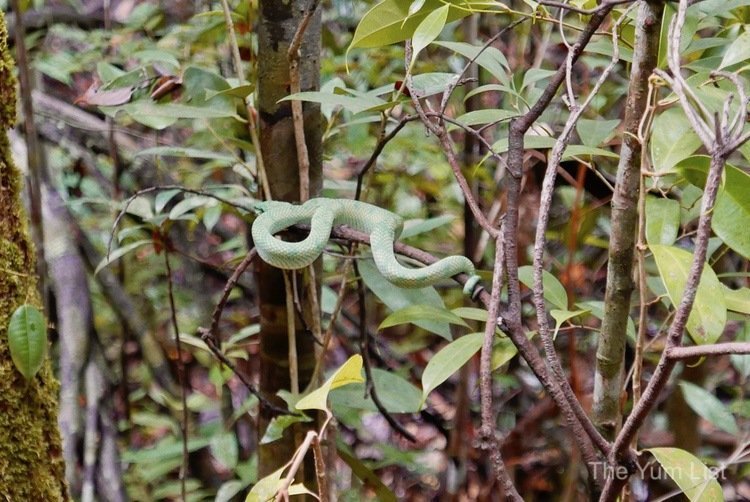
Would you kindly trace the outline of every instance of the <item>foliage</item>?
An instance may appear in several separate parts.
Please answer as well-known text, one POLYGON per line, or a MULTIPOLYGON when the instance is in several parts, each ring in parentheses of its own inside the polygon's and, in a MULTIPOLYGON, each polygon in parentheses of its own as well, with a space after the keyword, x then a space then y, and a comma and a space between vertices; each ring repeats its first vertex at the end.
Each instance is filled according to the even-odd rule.
MULTIPOLYGON (((242 68, 235 68, 224 15, 214 1, 181 22, 171 21, 160 2, 141 2, 106 31, 55 25, 35 38, 34 68, 45 76, 48 86, 108 120, 113 130, 133 133, 108 145, 125 152, 120 158, 99 147, 90 154, 95 177, 72 167, 82 155, 56 146, 53 176, 78 223, 104 256, 94 271, 117 270, 128 294, 148 305, 145 316, 174 361, 164 252, 177 263, 175 301, 187 372, 190 456, 209 456, 213 473, 192 472, 186 482, 190 499, 263 500, 276 494, 289 470, 282 469, 258 481, 253 447, 240 431, 261 412, 258 398, 246 395, 233 371, 217 359, 198 327, 207 325, 228 276, 250 249, 243 235, 252 221, 262 173, 250 127, 255 125, 259 2, 233 2, 232 16, 242 68)), ((397 213, 406 220, 402 242, 437 255, 469 253, 485 270, 491 268, 500 241, 483 234, 469 208, 439 134, 424 134, 420 113, 445 126, 451 148, 469 145, 459 167, 480 207, 496 221, 508 209, 512 121, 532 110, 566 62, 567 50, 592 17, 535 1, 451 0, 330 1, 321 3, 324 28, 320 90, 306 90, 282 99, 321 105, 325 158, 323 196, 349 198, 363 185, 363 199, 397 213), (471 18, 478 24, 479 37, 466 35, 471 18), (361 170, 375 150, 379 154, 366 174, 361 170)), ((354 477, 332 480, 342 497, 406 498, 422 492, 435 496, 446 491, 449 462, 470 462, 461 489, 468 493, 493 484, 486 458, 465 458, 479 434, 468 426, 480 411, 477 373, 488 321, 491 383, 495 401, 492 426, 556 458, 538 469, 512 445, 507 448, 524 496, 541 497, 581 488, 576 482, 581 467, 547 414, 534 415, 540 389, 504 324, 513 292, 503 274, 497 328, 488 308, 464 305, 459 289, 443 285, 413 290, 398 288, 380 276, 365 245, 356 246, 354 257, 367 299, 360 306, 357 286, 340 256, 351 250, 332 241, 322 262, 322 312, 334 336, 327 362, 340 368, 313 392, 282 396, 292 414, 275 418, 256 440, 270 445, 288 429, 315 422, 297 412, 314 409, 336 417, 337 456, 354 477), (420 438, 416 444, 399 443, 382 412, 420 438), (557 479, 567 467, 574 476, 557 479)), ((536 287, 543 293, 544 313, 554 320, 553 337, 570 374, 573 392, 580 398, 592 385, 600 322, 608 313, 604 298, 606 260, 612 229, 609 207, 625 135, 620 127, 634 59, 636 12, 625 2, 614 9, 532 128, 523 134, 523 188, 516 248, 521 295, 522 337, 534 347, 545 334, 533 302, 536 287), (535 285, 534 244, 544 172, 556 147, 562 146, 541 271, 541 289, 535 285), (569 117, 582 104, 616 53, 620 58, 564 144, 557 143, 569 117)), ((643 190, 641 210, 643 270, 623 334, 627 339, 627 358, 636 357, 646 368, 646 384, 689 283, 711 157, 682 108, 677 93, 655 78, 641 129, 643 190)), ((750 148, 746 144, 728 158, 712 215, 709 250, 686 327, 691 346, 748 341, 750 302, 747 261, 750 257, 750 148)), ((121 329, 100 290, 94 296, 96 330, 104 334, 110 362, 128 353, 116 376, 126 382, 129 415, 120 414, 128 490, 133 499, 167 499, 179 496, 180 400, 154 384, 150 368, 136 356, 138 341, 119 342, 121 329)), ((717 70, 726 70, 746 85, 750 52, 750 8, 743 2, 704 0, 689 7, 679 47, 691 99, 715 117, 740 113, 734 82, 717 70)), ((703 381, 678 383, 687 409, 713 427, 738 440, 747 423, 748 356, 734 354, 723 367, 715 357, 696 362, 712 370, 703 381)), ((221 325, 223 353, 245 374, 257 371, 257 313, 247 306, 258 298, 253 284, 232 286, 221 325)), ((732 452, 706 441, 700 455, 672 447, 647 449, 666 472, 709 472, 704 461, 719 463, 732 452)), ((722 480, 669 475, 690 500, 720 500, 722 480)), ((675 7, 668 3, 661 28, 656 67, 668 69, 667 43, 675 7)), ((666 407, 653 409, 656 426, 678 419, 666 407)), ((737 481, 745 468, 739 460, 724 474, 737 481)), ((571 8, 595 9, 598 2, 570 1, 571 8)), ((26 377, 39 369, 31 361, 18 367, 26 377)), ((16 340, 39 334, 28 329, 11 333, 16 340)), ((634 405, 631 385, 627 384, 626 412, 634 405)), ((289 494, 305 493, 302 483, 291 485, 289 494)), ((488 293, 493 272, 482 270, 488 293)), ((662 490, 661 484, 645 479, 649 489, 662 490)))

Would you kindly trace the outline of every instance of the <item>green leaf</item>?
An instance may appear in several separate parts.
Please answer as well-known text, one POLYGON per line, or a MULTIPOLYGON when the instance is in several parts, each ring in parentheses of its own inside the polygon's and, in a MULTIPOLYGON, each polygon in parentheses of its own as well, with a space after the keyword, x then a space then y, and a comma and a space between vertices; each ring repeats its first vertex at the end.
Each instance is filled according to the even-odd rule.
POLYGON ((233 164, 236 161, 234 157, 230 155, 212 151, 180 147, 162 146, 149 148, 137 152, 135 156, 151 155, 173 157, 184 157, 198 159, 218 160, 233 164))
POLYGON ((750 315, 750 288, 744 287, 737 290, 733 290, 722 283, 724 293, 724 297, 727 309, 732 311, 750 315))
POLYGON ((458 117, 454 120, 465 126, 472 126, 482 124, 490 124, 508 120, 518 115, 518 112, 500 109, 483 109, 469 112, 458 117))
POLYGON ((296 423, 312 421, 309 417, 302 415, 282 415, 275 417, 270 421, 260 442, 260 444, 267 444, 275 441, 281 438, 285 429, 296 423))
POLYGON ((719 67, 720 70, 738 63, 746 63, 750 58, 750 31, 745 31, 734 39, 725 52, 719 67))
POLYGON ((126 74, 126 72, 114 65, 105 61, 100 61, 96 66, 99 77, 101 82, 109 82, 113 80, 126 74))
POLYGON ((464 319, 474 320, 484 322, 486 322, 488 318, 488 311, 484 309, 472 307, 460 307, 452 310, 453 313, 464 319))
POLYGON ((222 212, 222 207, 218 204, 214 204, 206 208, 203 214, 203 223, 207 230, 210 232, 218 222, 221 216, 222 212))
POLYGON ((246 485, 241 481, 235 479, 235 480, 226 481, 220 486, 216 494, 215 502, 230 502, 234 497, 236 495, 245 488, 246 485))
POLYGON ((410 323, 421 320, 434 320, 469 327, 463 319, 445 308, 438 308, 428 305, 419 304, 417 305, 411 305, 392 313, 382 321, 378 328, 380 330, 394 326, 410 323))
MULTIPOLYGON (((712 229, 729 247, 746 258, 750 260, 750 232, 746 231, 750 223, 750 176, 742 170, 730 164, 726 164, 723 181, 713 210, 712 229)), ((677 170, 692 184, 700 188, 704 187, 710 164, 710 158, 705 156, 693 156, 676 166, 677 170)))
POLYGON ((205 95, 207 101, 219 96, 227 96, 236 98, 245 99, 255 91, 255 84, 244 84, 228 88, 220 91, 216 91, 209 89, 205 89, 205 95))
POLYGON ((677 237, 680 225, 680 205, 678 201, 670 199, 646 196, 646 239, 649 244, 657 244, 670 245, 674 243, 677 237))
MULTIPOLYGON (((373 260, 359 260, 358 267, 359 271, 366 286, 392 311, 397 311, 411 305, 429 305, 439 309, 445 308, 442 298, 433 287, 414 289, 399 288, 386 280, 377 269, 373 260)), ((452 339, 449 323, 433 320, 422 320, 413 322, 416 326, 438 335, 448 340, 452 339)))
POLYGON ((360 481, 365 484, 374 491, 379 502, 396 502, 398 500, 391 490, 381 481, 380 477, 376 474, 361 461, 353 455, 346 451, 342 445, 338 445, 337 451, 339 458, 347 464, 360 481))
POLYGON ((175 205, 171 210, 169 214, 169 219, 175 220, 184 214, 200 207, 215 204, 216 201, 207 197, 199 196, 193 196, 191 197, 187 197, 175 205))
POLYGON ((506 337, 499 337, 493 345, 492 358, 492 371, 496 370, 509 361, 517 354, 517 349, 512 340, 506 337))
POLYGON ((344 94, 324 92, 322 91, 306 91, 287 96, 279 101, 284 101, 297 100, 317 103, 334 107, 339 106, 355 114, 370 110, 387 105, 385 101, 375 96, 363 95, 356 97, 344 94))
POLYGON ((685 381, 680 381, 679 384, 686 402, 697 414, 717 427, 733 435, 737 435, 739 431, 737 424, 732 414, 722 402, 711 393, 696 385, 685 381))
POLYGON ((356 354, 351 357, 320 387, 304 397, 296 403, 296 409, 301 410, 316 409, 324 411, 327 410, 327 401, 329 392, 334 389, 351 383, 362 382, 361 372, 362 368, 362 355, 356 354))
MULTIPOLYGON (((737 371, 746 379, 750 376, 750 355, 744 355, 734 354, 730 356, 730 360, 737 371)), ((735 337, 737 342, 750 342, 750 323, 746 322, 744 324, 735 337)), ((746 416, 750 417, 750 413, 746 416)))
POLYGON ((681 449, 665 447, 666 448, 653 448, 646 450, 652 454, 663 468, 667 475, 672 479, 688 498, 692 502, 715 502, 724 500, 722 489, 710 470, 697 458, 688 452, 681 449))
POLYGON ((276 494, 280 485, 283 473, 287 466, 283 466, 283 467, 261 479, 254 485, 246 497, 245 502, 266 502, 272 499, 276 494))
MULTIPOLYGON (((577 157, 599 156, 613 158, 618 158, 618 155, 608 150, 582 145, 568 145, 564 151, 562 160, 566 160, 577 157)), ((555 138, 548 136, 543 136, 528 134, 524 136, 524 146, 525 150, 530 150, 535 149, 540 150, 544 150, 553 148, 556 142, 555 138)), ((508 151, 508 138, 502 138, 491 146, 495 153, 504 153, 508 151)))
POLYGON ((473 333, 458 338, 444 347, 430 359, 422 375, 422 402, 426 401, 429 393, 445 381, 458 370, 475 354, 480 350, 483 344, 484 337, 484 333, 473 333))
POLYGON ((234 433, 224 432, 223 433, 213 436, 210 442, 210 450, 215 459, 223 466, 230 470, 234 469, 237 464, 239 455, 237 440, 234 433))
MULTIPOLYGON (((384 0, 371 8, 362 18, 356 29, 351 43, 347 51, 356 48, 376 48, 401 42, 411 38, 417 28, 430 13, 446 5, 439 0, 426 0, 423 7, 411 15, 409 14, 410 0, 384 0)), ((469 15, 471 11, 456 8, 451 6, 448 13, 446 22, 451 22, 469 15)))
MULTIPOLYGON (((152 447, 146 448, 127 450, 123 452, 122 457, 123 462, 139 464, 153 462, 164 462, 173 459, 179 459, 182 453, 182 441, 177 439, 173 436, 167 436, 152 447)), ((188 440, 188 451, 192 452, 210 445, 210 439, 205 437, 195 437, 188 440)))
POLYGON ((450 6, 446 4, 441 7, 429 13, 420 23, 415 30, 412 41, 412 58, 410 62, 410 70, 417 58, 418 54, 437 38, 447 22, 450 6))
POLYGON ((210 108, 216 111, 231 114, 235 112, 236 108, 236 103, 232 97, 219 94, 224 91, 231 91, 232 87, 221 75, 203 68, 195 67, 190 66, 184 71, 183 76, 184 99, 189 102, 192 107, 199 108, 210 108))
POLYGON ((558 335, 559 330, 564 323, 569 320, 576 317, 589 312, 588 310, 577 310, 573 311, 553 309, 550 312, 550 314, 556 322, 554 331, 553 336, 553 340, 558 335))
POLYGON ((447 214, 433 218, 418 220, 410 220, 405 222, 403 230, 399 238, 401 240, 409 238, 420 234, 425 233, 445 225, 455 220, 455 215, 447 214))
MULTIPOLYGON (((376 368, 372 368, 373 383, 379 398, 386 410, 391 413, 415 413, 420 411, 422 403, 421 398, 421 390, 397 374, 376 368)), ((330 391, 331 406, 334 411, 343 407, 358 409, 374 412, 379 410, 369 395, 365 399, 365 383, 356 383, 330 391)))
MULTIPOLYGON (((466 93, 464 100, 465 101, 469 100, 472 97, 479 94, 492 91, 499 92, 503 92, 511 94, 518 96, 515 90, 507 85, 503 84, 485 84, 474 89, 466 93)), ((521 113, 516 112, 517 116, 521 113)))
POLYGON ((425 3, 425 0, 412 0, 412 2, 410 6, 409 5, 408 14, 409 16, 413 15, 419 11, 420 10, 421 10, 425 3))
MULTIPOLYGON (((568 306, 568 297, 565 289, 558 279, 556 279, 550 272, 543 271, 544 298, 554 306, 561 310, 567 310, 568 306)), ((529 288, 533 290, 534 281, 533 270, 532 266, 519 267, 518 274, 520 282, 529 288)))
POLYGON ((664 174, 670 173, 679 162, 691 156, 702 144, 700 140, 690 127, 689 123, 680 109, 676 107, 666 110, 655 118, 652 129, 651 144, 651 156, 654 169, 657 173, 664 174))
POLYGON ((521 90, 531 86, 540 81, 546 80, 556 73, 556 71, 536 68, 532 68, 524 73, 523 80, 521 87, 521 90))
POLYGON ((504 54, 498 49, 494 47, 488 47, 483 50, 483 46, 474 45, 463 42, 457 42, 439 41, 434 44, 457 53, 469 60, 474 60, 477 65, 483 68, 502 83, 509 83, 508 73, 510 66, 504 54))
POLYGON ((44 362, 47 351, 47 326, 43 315, 37 308, 31 305, 25 304, 17 308, 12 315, 9 321, 7 330, 8 344, 12 360, 17 370, 28 380, 32 379, 41 368, 44 362))
POLYGON ((102 269, 128 253, 144 245, 153 243, 151 239, 143 239, 118 248, 111 252, 108 257, 104 257, 102 260, 97 266, 94 273, 95 275, 102 269))
POLYGON ((163 50, 153 49, 146 49, 148 50, 143 50, 133 53, 131 56, 144 64, 155 62, 165 63, 173 67, 172 70, 177 70, 180 68, 180 64, 176 57, 170 53, 163 50))
MULTIPOLYGON (((599 301, 589 300, 587 301, 577 302, 575 306, 588 311, 591 315, 603 321, 604 316, 604 301, 599 301)), ((633 342, 635 342, 636 334, 635 325, 631 317, 628 316, 626 329, 629 339, 633 342)))
MULTIPOLYGON (((722 334, 726 320, 726 306, 722 287, 713 270, 708 266, 704 264, 703 270, 692 310, 688 319, 686 327, 691 337, 696 344, 707 344, 714 343, 722 334)), ((673 246, 651 245, 650 248, 654 256, 661 277, 673 305, 677 306, 681 301, 694 255, 689 252, 673 246)))
POLYGON ((147 220, 153 217, 153 212, 150 203, 149 199, 142 197, 137 197, 131 200, 123 210, 127 213, 136 216, 145 220, 147 220))
POLYGON ((158 104, 152 101, 139 101, 118 107, 118 109, 123 110, 135 120, 146 125, 156 129, 163 129, 171 125, 178 119, 200 119, 223 118, 233 117, 239 120, 243 120, 237 115, 235 110, 229 110, 218 108, 206 107, 202 107, 171 103, 165 104, 158 104))
POLYGON ((182 191, 178 189, 171 189, 167 190, 161 191, 156 195, 154 205, 154 212, 158 214, 162 211, 169 202, 169 201, 182 191))

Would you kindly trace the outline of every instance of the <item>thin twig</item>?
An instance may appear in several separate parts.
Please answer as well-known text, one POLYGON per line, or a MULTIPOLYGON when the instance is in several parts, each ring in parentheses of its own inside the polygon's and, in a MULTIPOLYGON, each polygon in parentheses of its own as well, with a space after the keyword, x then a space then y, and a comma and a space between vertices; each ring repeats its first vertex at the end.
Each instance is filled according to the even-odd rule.
MULTIPOLYGON (((573 131, 583 113, 606 81, 619 60, 618 41, 618 26, 628 16, 622 16, 612 29, 614 50, 610 62, 601 74, 594 87, 580 107, 571 101, 571 114, 567 121, 550 154, 540 197, 540 206, 535 240, 533 266, 534 283, 533 287, 538 326, 544 346, 548 370, 558 382, 569 403, 575 417, 567 417, 569 421, 578 420, 596 447, 601 451, 606 453, 610 445, 594 427, 570 386, 554 347, 554 341, 550 331, 544 296, 543 273, 544 269, 544 251, 546 247, 546 235, 556 175, 561 163, 564 151, 568 145, 573 131)), ((573 52, 570 51, 565 67, 568 74, 572 71, 573 52)), ((596 462, 596 458, 586 458, 587 463, 596 462)))
POLYGON ((702 345, 683 347, 673 347, 666 350, 666 357, 671 360, 683 360, 709 356, 731 355, 750 354, 750 342, 731 342, 719 344, 702 345))
POLYGON ((165 248, 164 252, 167 275, 168 297, 169 301, 172 327, 174 331, 177 351, 178 365, 178 379, 181 391, 182 418, 181 423, 182 445, 182 462, 179 474, 182 500, 186 500, 186 483, 188 463, 188 419, 187 396, 187 384, 185 372, 185 366, 183 358, 182 345, 178 324, 173 291, 173 283, 172 272, 169 258, 170 252, 165 248))
MULTIPOLYGON (((615 441, 612 451, 610 462, 622 462, 622 456, 646 417, 656 403, 659 395, 666 384, 677 360, 668 358, 667 355, 672 348, 679 347, 688 317, 692 309, 705 260, 711 229, 711 221, 725 160, 722 155, 714 153, 711 158, 711 165, 705 187, 691 267, 687 278, 683 295, 668 333, 666 345, 661 358, 640 400, 636 404, 615 441)), ((614 500, 624 484, 626 480, 613 476, 608 479, 602 494, 602 500, 614 500)))
POLYGON ((357 184, 354 199, 359 200, 361 196, 364 177, 367 173, 375 164, 379 156, 382 152, 384 148, 401 130, 409 122, 420 119, 417 115, 408 115, 401 118, 393 129, 387 134, 385 134, 385 126, 388 122, 384 119, 381 128, 380 137, 370 157, 359 169, 357 175, 357 184))
MULTIPOLYGON (((245 104, 248 116, 248 129, 255 152, 257 174, 266 200, 271 200, 271 192, 266 173, 259 138, 257 132, 257 126, 255 110, 251 104, 246 99, 245 104)), ((228 32, 230 45, 231 49, 237 78, 240 85, 244 85, 246 81, 233 22, 231 10, 227 0, 222 0, 222 8, 228 32)))
POLYGON ((462 82, 464 77, 474 63, 480 58, 482 54, 506 33, 522 23, 532 18, 522 18, 511 23, 507 26, 501 29, 486 41, 473 57, 469 59, 467 63, 459 73, 455 75, 443 93, 439 115, 444 115, 446 110, 448 101, 457 87, 462 82))
MULTIPOLYGON (((657 404, 659 395, 667 383, 677 360, 668 356, 675 349, 680 348, 684 330, 696 296, 707 252, 714 206, 720 185, 726 159, 733 152, 732 148, 738 136, 724 136, 728 129, 722 125, 718 116, 714 116, 713 127, 709 127, 700 117, 689 97, 687 84, 681 74, 679 46, 689 4, 688 0, 681 0, 676 14, 670 27, 668 54, 668 62, 673 78, 659 71, 659 76, 668 82, 679 99, 680 104, 692 127, 703 142, 711 157, 709 171, 704 190, 692 261, 681 300, 676 310, 661 357, 641 399, 637 402, 615 441, 609 463, 622 462, 623 453, 653 407, 657 404)), ((628 479, 624 476, 614 477, 608 479, 602 494, 602 500, 610 501, 615 499, 628 479)), ((703 110, 703 105, 698 100, 695 104, 703 110)))
POLYGON ((591 15, 606 9, 610 9, 614 6, 634 2, 636 0, 605 0, 595 7, 590 9, 583 9, 570 4, 551 0, 538 0, 537 3, 544 6, 560 8, 560 9, 584 15, 591 15))
MULTIPOLYGON (((488 234, 494 238, 498 236, 498 229, 489 221, 480 208, 462 171, 461 166, 454 151, 452 143, 444 126, 439 126, 431 121, 427 116, 413 88, 411 77, 407 75, 407 87, 410 89, 412 102, 417 112, 426 128, 437 137, 439 141, 461 190, 475 218, 480 225, 488 234)), ((411 51, 410 46, 407 42, 407 56, 411 51)))
POLYGON ((347 279, 351 266, 352 257, 346 255, 342 273, 342 278, 340 284, 336 302, 331 317, 329 324, 323 337, 321 350, 311 377, 308 391, 312 390, 317 384, 320 378, 322 369, 324 365, 325 356, 332 337, 336 321, 342 309, 344 299, 346 295, 346 287, 347 279))
MULTIPOLYGON (((295 98, 291 103, 295 140, 299 171, 300 201, 305 202, 310 198, 310 178, 309 174, 310 162, 307 145, 305 138, 303 105, 301 100, 295 98)), ((301 92, 301 84, 299 68, 300 56, 300 49, 304 34, 317 8, 319 0, 312 0, 310 7, 306 10, 296 31, 288 50, 290 93, 297 94, 301 92)))
MULTIPOLYGON (((291 460, 287 465, 289 465, 289 471, 277 490, 275 499, 277 502, 283 499, 288 501, 288 490, 301 466, 305 456, 312 445, 315 456, 320 452, 316 450, 315 443, 323 437, 332 418, 331 412, 325 410, 326 417, 320 429, 317 431, 312 430, 307 432, 305 438, 295 452, 291 460)), ((321 462, 316 457, 316 476, 320 477, 321 473, 317 471, 319 467, 325 469, 321 456, 321 462)))
POLYGON ((241 276, 249 266, 257 254, 256 248, 252 248, 246 255, 243 260, 234 271, 232 275, 226 283, 220 300, 217 304, 212 314, 212 321, 210 326, 208 332, 215 342, 220 351, 222 340, 218 328, 222 312, 231 293, 241 276))
POLYGON ((162 185, 158 186, 154 186, 139 190, 123 202, 122 208, 115 219, 109 237, 107 248, 106 258, 109 259, 111 248, 116 230, 120 222, 127 212, 127 210, 134 200, 141 196, 154 192, 158 192, 166 190, 178 190, 182 192, 211 198, 235 208, 239 210, 250 212, 251 209, 204 190, 186 188, 180 185, 162 185))
POLYGON ((292 483, 301 465, 308 450, 317 436, 317 431, 311 430, 307 432, 304 440, 298 449, 295 451, 289 471, 287 475, 282 482, 277 492, 275 500, 278 502, 283 499, 288 501, 288 490, 292 483))
POLYGON ((482 434, 489 437, 494 436, 495 423, 492 405, 492 355, 500 306, 500 296, 503 288, 504 266, 504 248, 501 236, 496 239, 495 260, 492 282, 491 297, 489 304, 488 317, 485 327, 484 338, 480 356, 480 388, 481 424, 482 434))
POLYGON ((296 340, 295 315, 293 296, 295 290, 289 277, 289 273, 294 274, 294 271, 282 270, 285 287, 288 347, 289 370, 290 380, 290 390, 293 395, 298 395, 300 390, 299 385, 298 362, 296 340))
POLYGON ((282 415, 288 415, 289 411, 275 405, 262 395, 252 383, 249 378, 239 371, 235 364, 217 347, 209 330, 203 328, 199 328, 198 333, 200 337, 206 344, 209 349, 219 361, 228 367, 245 386, 250 393, 258 399, 261 406, 272 412, 282 415))
MULTIPOLYGON (((504 226, 504 237, 509 305, 504 325, 521 352, 522 344, 526 344, 522 321, 520 285, 518 274, 518 232, 521 182, 524 160, 524 135, 550 104, 566 76, 566 66, 561 66, 552 77, 538 99, 523 116, 511 120, 509 132, 507 183, 507 207, 504 226)), ((595 482, 599 481, 591 461, 594 456, 591 445, 593 441, 600 447, 608 446, 597 439, 593 426, 587 416, 581 416, 574 411, 574 405, 562 387, 563 383, 549 373, 544 362, 540 361, 542 365, 535 372, 559 407, 565 418, 574 420, 568 423, 586 460, 586 464, 595 482)), ((593 35, 609 13, 612 7, 606 6, 592 16, 571 48, 569 54, 571 64, 576 62, 593 35)))
POLYGON ((360 333, 359 342, 366 378, 366 388, 365 392, 369 394, 374 404, 390 426, 394 430, 412 443, 416 442, 416 438, 401 425, 388 411, 379 399, 372 374, 371 366, 369 342, 369 335, 367 331, 365 296, 364 282, 360 273, 357 263, 353 261, 353 266, 357 281, 357 290, 359 313, 359 325, 360 333))
POLYGON ((320 436, 316 435, 313 439, 312 443, 318 492, 318 496, 319 502, 327 502, 330 500, 329 493, 328 479, 324 457, 320 441, 320 436))
MULTIPOLYGON (((636 247, 637 255, 638 284, 639 298, 639 316, 638 329, 633 366, 632 384, 633 392, 633 402, 638 402, 642 394, 642 383, 643 361, 647 333, 648 293, 646 266, 646 188, 644 171, 648 171, 649 161, 647 146, 656 106, 657 91, 653 81, 649 81, 646 110, 639 125, 637 138, 641 148, 640 155, 640 171, 638 209, 638 238, 636 247)), ((637 434, 633 439, 631 446, 636 448, 637 442, 637 434)))
POLYGON ((500 446, 495 434, 496 422, 493 417, 492 372, 492 354, 500 306, 500 296, 503 288, 504 248, 502 241, 502 235, 497 237, 495 251, 495 263, 493 275, 491 296, 483 343, 480 356, 480 402, 481 409, 480 448, 489 451, 496 479, 503 488, 506 500, 522 501, 504 464, 500 450, 500 446))

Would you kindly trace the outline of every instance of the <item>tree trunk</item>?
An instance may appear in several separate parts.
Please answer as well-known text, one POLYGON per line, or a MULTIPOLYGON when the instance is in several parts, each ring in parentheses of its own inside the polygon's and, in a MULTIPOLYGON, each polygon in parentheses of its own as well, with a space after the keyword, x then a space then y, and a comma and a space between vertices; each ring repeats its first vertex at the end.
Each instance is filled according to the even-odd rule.
POLYGON ((649 78, 656 65, 658 53, 660 23, 664 7, 662 0, 654 0, 641 3, 636 26, 636 41, 625 113, 623 139, 614 193, 612 199, 611 233, 604 312, 596 359, 596 372, 593 408, 593 421, 607 438, 613 438, 621 420, 620 402, 623 377, 627 322, 631 307, 631 298, 634 287, 632 276, 637 223, 637 204, 641 171, 641 145, 637 139, 638 127, 647 107, 648 84, 649 78))
MULTIPOLYGON (((291 106, 289 101, 279 103, 280 99, 289 94, 289 64, 287 51, 310 2, 299 0, 281 2, 277 0, 261 0, 259 28, 258 103, 261 151, 272 196, 275 200, 298 201, 300 197, 299 173, 291 106)), ((281 272, 256 259, 256 269, 261 319, 260 344, 260 390, 264 395, 273 396, 280 390, 290 390, 289 347, 287 329, 285 282, 281 272)), ((300 301, 306 311, 304 323, 297 316, 295 324, 299 387, 304 390, 311 378, 315 362, 315 342, 304 326, 311 326, 311 312, 307 305, 307 288, 301 286, 303 274, 299 273, 297 282, 300 301)), ((318 90, 319 86, 319 71, 321 36, 320 12, 317 11, 306 30, 302 44, 299 70, 302 91, 318 90)), ((319 105, 304 102, 305 137, 310 159, 310 197, 316 197, 322 185, 321 162, 321 145, 322 125, 319 105)), ((282 439, 259 447, 259 476, 262 477, 275 471, 290 460, 297 446, 293 429, 288 429, 282 439)), ((259 438, 263 435, 271 417, 262 409, 258 423, 259 438)), ((310 472, 303 479, 315 479, 310 472)))
POLYGON ((7 325, 10 317, 17 307, 25 303, 41 305, 36 287, 34 247, 31 243, 20 199, 21 178, 12 161, 9 142, 5 131, 13 125, 16 119, 15 103, 16 99, 13 66, 8 50, 4 16, 0 12, 0 128, 0 253, 0 499, 18 501, 49 501, 68 500, 60 435, 57 424, 58 405, 57 398, 59 387, 48 360, 32 381, 27 382, 15 367, 10 356, 7 340, 7 325))

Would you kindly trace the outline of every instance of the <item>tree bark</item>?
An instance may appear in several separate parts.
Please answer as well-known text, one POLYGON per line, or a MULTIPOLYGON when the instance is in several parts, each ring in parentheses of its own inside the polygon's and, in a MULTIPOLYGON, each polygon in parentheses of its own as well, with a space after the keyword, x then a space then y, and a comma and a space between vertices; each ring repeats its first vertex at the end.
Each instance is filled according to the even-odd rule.
MULTIPOLYGON (((278 102, 290 92, 288 49, 308 6, 309 1, 295 0, 284 2, 276 0, 260 0, 258 74, 258 97, 257 106, 259 118, 261 151, 272 196, 274 200, 298 201, 300 196, 299 171, 290 101, 278 102)), ((261 317, 260 346, 260 391, 267 396, 273 396, 280 390, 290 390, 289 351, 287 325, 285 282, 282 273, 259 260, 255 260, 261 317)), ((317 11, 306 30, 302 44, 299 70, 302 91, 318 90, 319 86, 321 31, 320 12, 317 11)), ((321 154, 322 125, 319 105, 304 102, 304 129, 310 164, 310 197, 315 197, 322 187, 321 154)), ((305 306, 305 323, 296 316, 295 325, 299 386, 301 390, 308 386, 315 364, 315 343, 313 337, 302 327, 311 325, 311 315, 318 315, 305 306)), ((290 460, 297 446, 294 431, 290 427, 281 440, 259 447, 259 478, 272 473, 290 460)), ((259 438, 263 436, 271 417, 266 410, 261 409, 258 425, 259 438)), ((298 292, 302 306, 308 305, 306 288, 302 286, 302 274, 298 274, 298 292)), ((307 480, 315 479, 311 471, 303 477, 307 480)))
POLYGON ((20 200, 21 177, 12 160, 9 142, 5 131, 13 125, 16 119, 16 83, 13 73, 13 64, 9 54, 4 16, 0 13, 0 235, 0 500, 47 501, 69 500, 66 483, 60 435, 57 423, 59 386, 52 371, 51 365, 48 360, 32 380, 26 381, 13 364, 7 342, 7 325, 10 317, 17 307, 25 303, 41 305, 36 287, 35 266, 35 251, 30 239, 26 220, 20 200))

